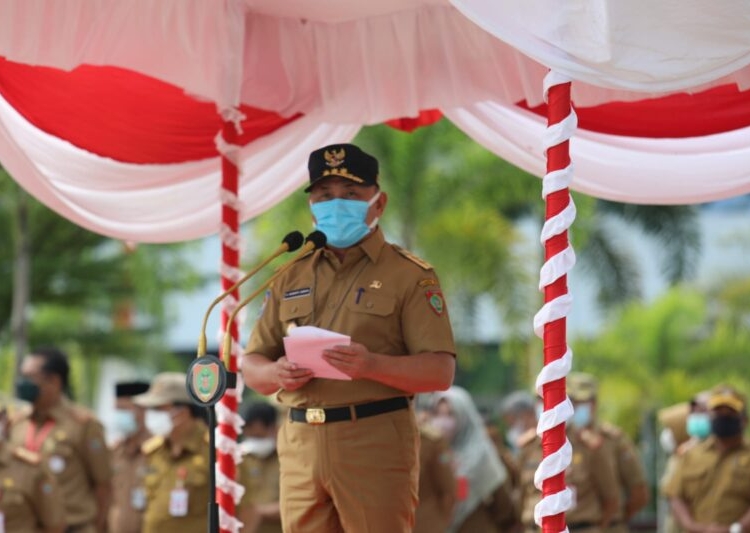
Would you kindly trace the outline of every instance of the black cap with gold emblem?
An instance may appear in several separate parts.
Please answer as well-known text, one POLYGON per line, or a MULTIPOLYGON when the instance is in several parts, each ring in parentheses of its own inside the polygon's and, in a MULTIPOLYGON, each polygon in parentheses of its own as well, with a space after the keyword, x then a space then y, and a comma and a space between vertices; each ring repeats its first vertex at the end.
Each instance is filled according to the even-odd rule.
POLYGON ((304 191, 309 192, 313 185, 324 178, 336 176, 350 180, 358 184, 366 186, 377 185, 378 181, 379 166, 376 158, 365 152, 355 145, 351 144, 333 144, 314 151, 310 154, 308 165, 310 184, 304 191))

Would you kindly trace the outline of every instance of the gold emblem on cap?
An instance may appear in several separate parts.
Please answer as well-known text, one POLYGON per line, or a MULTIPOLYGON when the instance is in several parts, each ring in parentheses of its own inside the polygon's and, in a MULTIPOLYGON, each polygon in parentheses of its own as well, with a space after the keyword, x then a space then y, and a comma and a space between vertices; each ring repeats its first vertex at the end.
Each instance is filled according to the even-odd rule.
POLYGON ((324 157, 326 161, 326 165, 330 167, 337 167, 344 163, 345 155, 345 148, 340 148, 339 150, 335 150, 331 151, 327 150, 324 153, 324 157))
POLYGON ((378 289, 382 287, 382 282, 378 280, 373 280, 370 285, 369 287, 374 289, 378 289))

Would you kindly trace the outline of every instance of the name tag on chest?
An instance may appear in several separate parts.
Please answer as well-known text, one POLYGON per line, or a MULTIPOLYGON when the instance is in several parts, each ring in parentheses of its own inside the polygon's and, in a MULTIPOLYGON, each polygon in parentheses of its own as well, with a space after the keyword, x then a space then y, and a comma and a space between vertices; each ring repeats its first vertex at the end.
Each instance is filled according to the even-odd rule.
POLYGON ((305 288, 301 288, 290 290, 285 292, 283 296, 283 300, 288 300, 302 297, 307 296, 311 294, 311 290, 310 286, 305 288))

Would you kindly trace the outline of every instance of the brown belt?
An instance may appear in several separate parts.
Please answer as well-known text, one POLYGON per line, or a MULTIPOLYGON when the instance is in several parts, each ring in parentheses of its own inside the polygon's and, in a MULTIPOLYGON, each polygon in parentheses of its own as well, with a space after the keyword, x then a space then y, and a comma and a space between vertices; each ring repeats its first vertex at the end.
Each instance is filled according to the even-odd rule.
POLYGON ((349 406, 330 408, 290 408, 289 413, 290 420, 297 422, 302 422, 314 425, 364 418, 386 413, 407 408, 409 407, 409 399, 406 397, 396 397, 387 399, 349 406))

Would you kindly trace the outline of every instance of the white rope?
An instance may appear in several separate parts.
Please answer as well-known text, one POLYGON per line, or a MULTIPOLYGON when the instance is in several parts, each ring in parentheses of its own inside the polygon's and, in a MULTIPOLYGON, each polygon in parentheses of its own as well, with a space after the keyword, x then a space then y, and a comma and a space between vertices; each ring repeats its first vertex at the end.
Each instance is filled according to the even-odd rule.
POLYGON ((242 528, 243 528, 244 524, 234 517, 229 515, 223 508, 219 507, 219 523, 221 529, 230 531, 232 533, 239 533, 242 528))
POLYGON ((244 487, 238 483, 228 478, 220 469, 218 463, 215 470, 216 474, 216 487, 226 494, 232 496, 235 504, 239 503, 245 491, 244 487))
POLYGON ((242 455, 241 450, 236 441, 220 433, 217 428, 215 433, 216 445, 217 450, 233 457, 235 464, 240 464, 242 460, 242 455))

